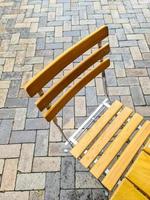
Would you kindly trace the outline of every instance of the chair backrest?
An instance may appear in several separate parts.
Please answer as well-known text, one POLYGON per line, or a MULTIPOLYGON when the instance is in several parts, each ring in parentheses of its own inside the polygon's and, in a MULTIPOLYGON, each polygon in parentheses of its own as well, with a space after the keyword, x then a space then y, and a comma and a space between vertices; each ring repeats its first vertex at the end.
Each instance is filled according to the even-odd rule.
POLYGON ((55 84, 51 87, 44 93, 42 88, 67 66, 84 53, 88 50, 94 46, 99 43, 108 36, 108 26, 102 26, 94 32, 81 40, 76 44, 67 50, 59 56, 52 62, 46 67, 34 76, 31 80, 26 83, 24 87, 28 94, 32 97, 38 93, 41 97, 37 100, 36 104, 40 111, 43 111, 44 117, 48 120, 46 121, 51 121, 56 115, 74 95, 88 83, 100 73, 104 71, 110 64, 110 59, 103 59, 103 57, 109 53, 110 49, 109 44, 104 44, 106 45, 100 47, 78 64, 67 74, 55 84), (76 82, 61 96, 51 105, 51 102, 71 83, 91 66, 100 60, 100 63, 89 71, 80 79, 76 82))

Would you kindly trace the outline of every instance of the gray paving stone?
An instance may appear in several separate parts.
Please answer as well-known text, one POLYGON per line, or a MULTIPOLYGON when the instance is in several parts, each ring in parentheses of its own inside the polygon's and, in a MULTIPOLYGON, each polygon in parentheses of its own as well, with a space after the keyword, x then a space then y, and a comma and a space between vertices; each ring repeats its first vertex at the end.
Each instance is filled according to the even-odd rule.
POLYGON ((37 118, 35 119, 27 119, 26 122, 25 129, 30 130, 34 130, 35 129, 39 130, 40 129, 48 129, 49 127, 49 123, 43 118, 37 118))
POLYGON ((17 97, 20 87, 20 81, 11 81, 10 88, 9 86, 8 96, 6 97, 10 98, 14 98, 17 97))
POLYGON ((19 174, 17 175, 16 190, 33 190, 44 189, 45 187, 45 173, 32 173, 28 174, 19 174))
POLYGON ((76 172, 76 188, 102 188, 102 185, 96 180, 98 179, 96 179, 88 172, 76 172))
POLYGON ((37 99, 31 98, 33 99, 29 99, 28 107, 27 114, 27 118, 34 118, 38 117, 38 109, 35 104, 36 100, 37 99))
POLYGON ((15 109, 7 108, 1 108, 0 111, 0 119, 13 119, 15 116, 15 109))
POLYGON ((126 77, 122 78, 118 78, 117 81, 119 86, 123 86, 134 85, 139 85, 139 81, 138 78, 134 77, 126 77))
POLYGON ((48 139, 49 131, 47 130, 38 130, 37 133, 36 143, 35 150, 35 156, 47 156, 48 152, 47 153, 48 149, 48 139))
POLYGON ((60 173, 58 172, 54 173, 47 173, 46 177, 46 181, 45 194, 45 200, 59 200, 60 190, 60 173))
POLYGON ((35 130, 31 131, 12 131, 10 139, 10 143, 33 143, 35 142, 36 132, 35 130))
POLYGON ((138 86, 131 86, 130 88, 132 97, 133 99, 134 105, 145 105, 145 102, 141 88, 138 86))
POLYGON ((11 132, 13 121, 11 120, 2 120, 0 124, 0 144, 8 144, 11 132))
POLYGON ((108 86, 117 86, 117 82, 115 74, 114 69, 110 69, 106 70, 106 81, 108 86))
POLYGON ((62 157, 61 172, 61 188, 64 189, 69 189, 74 188, 74 177, 75 179, 74 173, 74 169, 75 161, 73 157, 64 157, 63 159, 62 157))
POLYGON ((92 189, 92 192, 93 200, 107 200, 108 199, 105 195, 105 190, 103 189, 92 189))
POLYGON ((92 200, 92 196, 91 191, 90 189, 82 189, 78 190, 61 190, 60 195, 60 200, 92 200))
POLYGON ((25 107, 23 108, 27 107, 28 99, 24 98, 8 98, 7 100, 6 98, 5 107, 12 108, 20 108, 25 107))
POLYGON ((97 105, 97 102, 96 91, 94 87, 86 87, 86 98, 87 106, 93 106, 97 105))

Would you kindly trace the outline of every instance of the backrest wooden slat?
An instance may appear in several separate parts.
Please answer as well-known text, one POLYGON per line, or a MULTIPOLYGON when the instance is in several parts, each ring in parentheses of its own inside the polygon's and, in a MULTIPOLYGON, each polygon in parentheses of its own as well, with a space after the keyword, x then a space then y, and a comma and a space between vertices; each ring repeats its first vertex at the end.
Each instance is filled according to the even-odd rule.
POLYGON ((108 36, 108 27, 106 26, 102 26, 102 27, 98 29, 94 32, 88 36, 79 41, 79 42, 67 50, 63 53, 46 67, 33 77, 24 87, 25 89, 31 97, 33 96, 40 91, 43 87, 45 85, 61 71, 69 64, 89 49, 102 40, 106 37, 108 36))
POLYGON ((109 53, 110 49, 109 45, 107 44, 97 50, 81 62, 72 70, 66 75, 61 79, 46 92, 45 93, 45 94, 38 99, 36 103, 37 107, 42 111, 54 98, 74 80, 81 74, 86 70, 92 65, 96 62, 101 59, 106 55, 109 53))
POLYGON ((75 83, 71 88, 67 90, 67 92, 63 95, 51 106, 49 110, 44 113, 44 117, 48 120, 46 121, 51 121, 55 116, 64 106, 75 94, 89 82, 94 78, 101 72, 105 70, 110 64, 110 60, 109 59, 105 59, 104 61, 99 64, 93 69, 89 72, 80 80, 75 83))

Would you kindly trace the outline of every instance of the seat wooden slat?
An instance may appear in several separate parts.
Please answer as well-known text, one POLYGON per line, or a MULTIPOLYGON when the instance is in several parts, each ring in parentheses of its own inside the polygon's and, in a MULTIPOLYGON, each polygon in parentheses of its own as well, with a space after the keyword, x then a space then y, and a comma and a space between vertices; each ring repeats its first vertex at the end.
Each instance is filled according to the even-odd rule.
POLYGON ((122 103, 118 101, 115 101, 111 106, 111 107, 106 110, 106 111, 94 124, 86 133, 79 141, 71 151, 70 151, 72 155, 76 158, 78 158, 87 147, 98 134, 105 126, 115 115, 121 108, 122 107, 122 103))
POLYGON ((147 153, 150 154, 150 139, 149 139, 145 146, 143 150, 147 153))
POLYGON ((99 64, 89 72, 81 79, 77 82, 69 89, 68 89, 64 95, 63 95, 52 105, 48 111, 44 112, 44 117, 45 117, 47 121, 51 121, 56 115, 74 95, 75 96, 76 92, 77 93, 89 82, 94 78, 100 73, 106 69, 110 64, 110 60, 109 59, 105 59, 104 61, 99 64))
POLYGON ((138 126, 143 119, 144 118, 140 115, 136 113, 135 113, 128 123, 126 125, 121 131, 115 139, 110 145, 108 149, 106 149, 106 150, 102 155, 91 169, 91 173, 98 178, 104 171, 106 168, 110 163, 119 151, 124 144, 126 142, 133 132, 138 126))
POLYGON ((114 193, 110 200, 148 200, 148 198, 142 194, 139 190, 136 189, 132 183, 131 183, 126 179, 124 179, 114 193))
POLYGON ((138 160, 137 158, 127 174, 126 177, 142 191, 150 197, 150 155, 146 153, 144 152, 145 151, 141 152, 138 158, 138 160))
MULTIPOLYGON (((87 152, 80 160, 81 164, 87 168, 96 158, 100 152, 104 147, 110 140, 115 134, 127 119, 130 115, 132 112, 133 111, 129 108, 125 107, 111 123, 106 129, 99 137, 96 141, 87 152)), ((93 175, 97 178, 99 177, 98 175, 97 168, 96 170, 92 168, 91 171, 93 175)))
POLYGON ((54 85, 43 95, 37 100, 36 104, 38 108, 42 111, 59 93, 74 80, 81 74, 86 70, 92 65, 99 60, 101 60, 104 56, 108 54, 110 50, 110 48, 108 44, 104 45, 104 46, 97 50, 96 51, 81 62, 72 70, 60 80, 54 85))
POLYGON ((106 26, 102 26, 101 28, 97 29, 97 30, 81 40, 76 44, 70 48, 68 49, 54 60, 54 61, 47 65, 47 67, 46 67, 34 76, 31 80, 26 83, 24 87, 27 92, 31 97, 33 96, 40 91, 43 87, 45 85, 61 71, 69 64, 85 52, 103 39, 108 36, 108 27, 106 26))
POLYGON ((109 190, 112 190, 115 185, 120 177, 121 177, 123 173, 128 166, 135 155, 141 146, 149 135, 150 133, 150 122, 148 121, 147 120, 138 132, 137 132, 135 136, 124 151, 123 152, 119 158, 110 170, 109 172, 103 180, 102 182, 105 187, 109 190))

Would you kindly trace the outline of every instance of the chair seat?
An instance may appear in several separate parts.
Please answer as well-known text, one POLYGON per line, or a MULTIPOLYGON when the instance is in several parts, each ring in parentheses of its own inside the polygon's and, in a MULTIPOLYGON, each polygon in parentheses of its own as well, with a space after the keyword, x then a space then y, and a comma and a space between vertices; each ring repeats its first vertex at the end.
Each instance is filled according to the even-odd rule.
POLYGON ((138 189, 137 191, 136 187, 126 179, 124 179, 117 189, 113 195, 110 200, 148 200, 148 198, 142 194, 138 189))
POLYGON ((150 134, 150 121, 144 121, 142 116, 139 114, 134 112, 132 109, 125 106, 119 101, 115 101, 99 118, 87 131, 78 141, 76 145, 72 148, 71 153, 74 157, 79 159, 82 165, 90 170, 90 171, 96 178, 101 180, 102 175, 105 175, 102 180, 102 184, 110 191, 112 190, 118 181, 125 171, 129 166, 139 150, 150 134))

